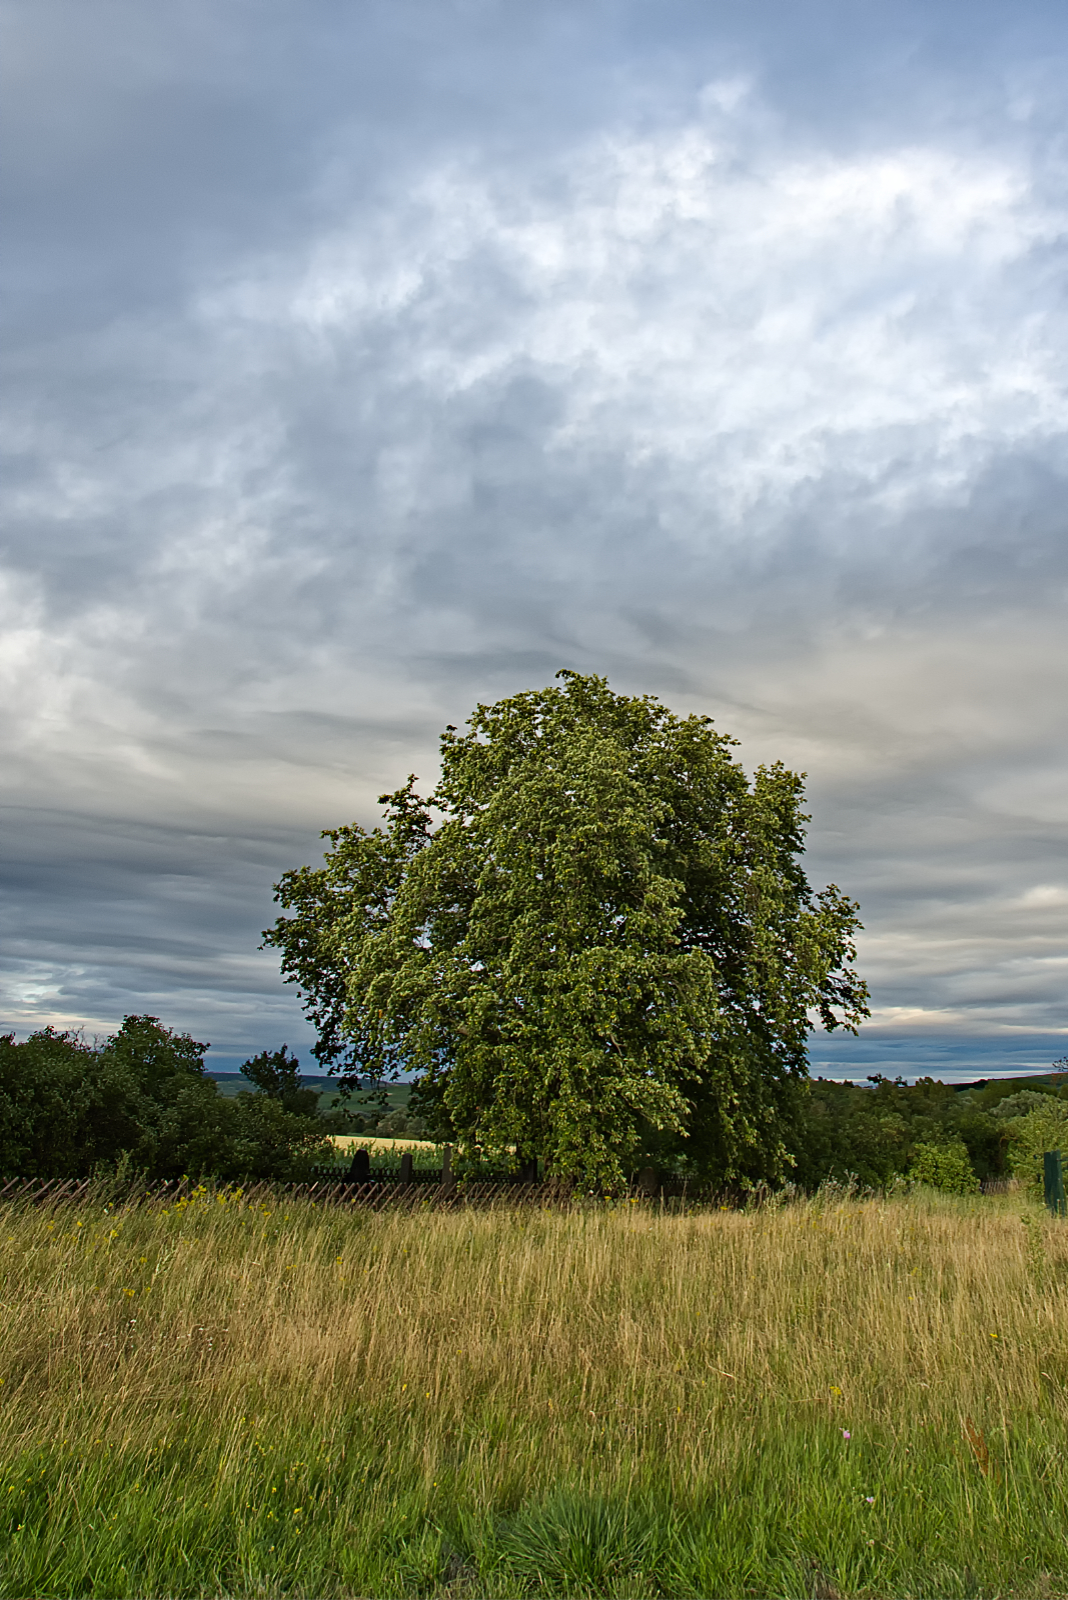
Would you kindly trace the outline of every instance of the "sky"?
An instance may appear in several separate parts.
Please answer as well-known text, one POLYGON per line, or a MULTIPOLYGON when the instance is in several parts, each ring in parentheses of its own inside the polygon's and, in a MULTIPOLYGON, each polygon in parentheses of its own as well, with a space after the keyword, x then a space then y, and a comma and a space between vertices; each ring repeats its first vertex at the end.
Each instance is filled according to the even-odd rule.
POLYGON ((221 1069, 284 1040, 306 1058, 312 1036, 271 952, 258 949, 281 872, 318 858, 322 828, 378 820, 376 797, 413 773, 433 785, 440 730, 483 703, 578 669, 715 719, 748 769, 777 758, 808 774, 810 880, 836 883, 860 902, 872 1017, 859 1037, 814 1035, 813 1071, 966 1078, 1045 1068, 1068 1053, 1068 9, 1038 2, 775 0, 182 0, 0 0, 4 233, 0 613, 3 912, 0 1026, 112 1032, 126 1012, 150 1013, 210 1044, 221 1069))

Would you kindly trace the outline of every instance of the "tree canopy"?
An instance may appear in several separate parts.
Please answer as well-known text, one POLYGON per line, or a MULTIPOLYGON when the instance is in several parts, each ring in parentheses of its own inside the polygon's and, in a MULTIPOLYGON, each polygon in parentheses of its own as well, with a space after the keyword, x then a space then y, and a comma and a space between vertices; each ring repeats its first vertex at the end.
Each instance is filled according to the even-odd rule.
POLYGON ((795 1086, 807 1075, 807 1039, 814 1022, 853 1030, 867 1013, 865 986, 851 969, 858 908, 833 885, 814 894, 801 867, 805 820, 802 777, 777 763, 748 776, 708 717, 677 717, 653 697, 616 695, 602 678, 563 672, 557 684, 478 707, 462 732, 450 726, 441 738, 441 781, 424 800, 409 783, 383 798, 385 826, 329 829, 324 866, 287 872, 275 889, 284 911, 264 941, 280 949, 284 976, 299 985, 319 1038, 316 1054, 347 1082, 409 1070, 418 1073, 421 1104, 435 1109, 467 1155, 544 1161, 556 1173, 598 1187, 616 1186, 643 1150, 675 1140, 695 1170, 730 1181, 781 1175, 795 1086))
POLYGON ((264 1051, 244 1063, 240 1070, 242 1075, 253 1084, 257 1092, 280 1105, 285 1111, 298 1116, 314 1118, 318 1115, 318 1091, 312 1086, 303 1086, 297 1058, 289 1053, 284 1044, 280 1050, 272 1052, 264 1051))

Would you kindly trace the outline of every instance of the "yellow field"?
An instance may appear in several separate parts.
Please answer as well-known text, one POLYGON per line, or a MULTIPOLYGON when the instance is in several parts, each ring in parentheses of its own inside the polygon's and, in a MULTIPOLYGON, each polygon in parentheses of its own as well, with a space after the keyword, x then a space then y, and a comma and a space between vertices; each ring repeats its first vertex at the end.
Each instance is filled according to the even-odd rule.
POLYGON ((370 1153, 389 1152, 401 1153, 408 1151, 415 1153, 440 1152, 442 1147, 430 1141, 400 1137, 395 1138, 359 1136, 339 1136, 332 1136, 332 1142, 338 1150, 347 1153, 356 1148, 366 1148, 370 1153))

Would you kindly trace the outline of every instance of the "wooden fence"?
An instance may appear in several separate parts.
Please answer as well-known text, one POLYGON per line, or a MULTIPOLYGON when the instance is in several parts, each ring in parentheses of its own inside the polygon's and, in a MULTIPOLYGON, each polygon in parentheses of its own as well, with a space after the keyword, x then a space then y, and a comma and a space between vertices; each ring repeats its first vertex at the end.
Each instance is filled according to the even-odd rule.
MULTIPOLYGON (((558 1209, 593 1197, 567 1183, 546 1181, 456 1179, 447 1171, 430 1182, 423 1173, 416 1181, 401 1181, 394 1177, 355 1183, 329 1176, 302 1183, 257 1183, 244 1186, 199 1183, 188 1178, 132 1187, 104 1179, 55 1180, 13 1179, 0 1185, 0 1203, 46 1206, 65 1204, 96 1205, 106 1208, 172 1203, 199 1194, 223 1194, 249 1205, 276 1204, 289 1200, 310 1201, 317 1204, 366 1209, 421 1211, 468 1207, 533 1206, 558 1209)), ((678 1184, 654 1191, 646 1184, 635 1185, 616 1200, 665 1204, 676 1210, 691 1204, 745 1204, 745 1196, 678 1184)))
POLYGON ((386 1180, 355 1183, 326 1179, 302 1183, 278 1184, 260 1183, 247 1186, 201 1185, 187 1179, 121 1189, 104 1179, 56 1180, 12 1179, 0 1186, 0 1202, 49 1206, 68 1203, 112 1207, 171 1202, 192 1197, 195 1193, 226 1194, 250 1205, 300 1199, 316 1203, 376 1210, 393 1209, 421 1210, 473 1205, 483 1207, 494 1204, 554 1206, 570 1203, 573 1191, 563 1184, 502 1182, 404 1183, 386 1180))
MULTIPOLYGON (((561 1208, 593 1198, 567 1183, 547 1181, 528 1182, 521 1179, 459 1180, 449 1172, 421 1172, 412 1180, 386 1176, 363 1182, 348 1182, 330 1171, 305 1183, 257 1183, 239 1187, 223 1184, 206 1185, 187 1178, 134 1187, 105 1179, 13 1179, 0 1183, 0 1203, 46 1206, 65 1204, 98 1205, 105 1208, 171 1203, 198 1194, 224 1194, 250 1205, 271 1204, 300 1199, 318 1204, 383 1211, 394 1209, 412 1211, 452 1209, 461 1207, 526 1206, 561 1208)), ((647 1172, 616 1201, 662 1205, 671 1210, 713 1206, 741 1209, 773 1202, 777 1195, 769 1189, 731 1191, 678 1181, 654 1185, 647 1172)), ((1014 1192, 1019 1180, 1000 1178, 982 1183, 984 1195, 1014 1192)))
POLYGON ((0 1187, 0 1201, 10 1201, 23 1200, 54 1203, 64 1200, 86 1200, 94 1188, 93 1179, 61 1180, 10 1179, 0 1187))

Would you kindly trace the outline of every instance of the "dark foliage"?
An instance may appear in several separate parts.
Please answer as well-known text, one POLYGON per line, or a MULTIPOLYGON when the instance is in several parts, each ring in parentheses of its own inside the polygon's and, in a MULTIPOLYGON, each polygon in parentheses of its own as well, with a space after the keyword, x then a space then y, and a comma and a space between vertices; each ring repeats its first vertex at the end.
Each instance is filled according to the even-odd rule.
POLYGON ((318 1106, 318 1091, 313 1087, 303 1087, 297 1058, 288 1053, 284 1044, 279 1051, 262 1053, 244 1063, 240 1070, 259 1092, 281 1105, 284 1110, 303 1117, 315 1117, 318 1106))
MULTIPOLYGON (((223 1180, 297 1178, 328 1149, 314 1091, 297 1091, 312 1098, 286 1101, 284 1071, 297 1065, 284 1051, 273 1094, 251 1077, 258 1090, 227 1101, 203 1068, 206 1045, 162 1027, 156 1017, 127 1016, 118 1032, 99 1046, 89 1046, 76 1036, 46 1028, 18 1044, 11 1035, 0 1037, 0 1172, 4 1177, 75 1178, 120 1162, 151 1179, 206 1175, 223 1180)), ((250 1066, 271 1058, 260 1056, 250 1066)))
POLYGON ((855 1177, 862 1186, 883 1187, 908 1171, 918 1146, 963 1142, 979 1180, 1000 1176, 1006 1171, 1007 1139, 1004 1128, 974 1097, 926 1077, 911 1085, 877 1076, 866 1086, 815 1079, 801 1100, 798 1110, 794 1179, 805 1188, 815 1188, 825 1179, 855 1177))

